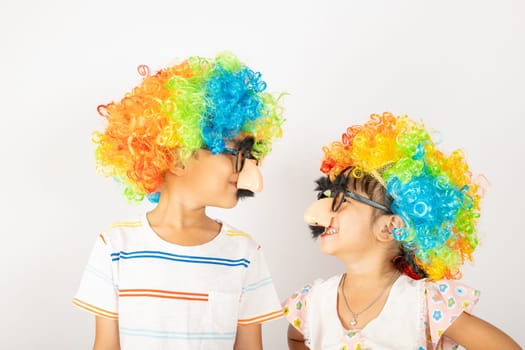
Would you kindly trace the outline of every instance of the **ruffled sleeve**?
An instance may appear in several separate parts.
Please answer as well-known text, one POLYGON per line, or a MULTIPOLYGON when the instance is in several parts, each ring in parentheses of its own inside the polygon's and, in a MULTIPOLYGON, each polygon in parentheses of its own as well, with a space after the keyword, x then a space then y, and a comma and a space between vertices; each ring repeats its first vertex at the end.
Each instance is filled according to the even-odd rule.
POLYGON ((441 337, 446 330, 456 319, 462 312, 472 313, 473 308, 477 304, 480 294, 478 290, 471 288, 453 280, 444 280, 442 281, 425 283, 425 294, 427 306, 427 333, 428 339, 432 344, 432 349, 437 349, 438 344, 440 349, 454 349, 456 345, 448 338, 444 337, 440 345, 441 337))
POLYGON ((285 317, 291 325, 304 335, 306 335, 306 324, 308 308, 308 298, 313 286, 312 284, 308 284, 293 294, 286 300, 282 304, 285 317))

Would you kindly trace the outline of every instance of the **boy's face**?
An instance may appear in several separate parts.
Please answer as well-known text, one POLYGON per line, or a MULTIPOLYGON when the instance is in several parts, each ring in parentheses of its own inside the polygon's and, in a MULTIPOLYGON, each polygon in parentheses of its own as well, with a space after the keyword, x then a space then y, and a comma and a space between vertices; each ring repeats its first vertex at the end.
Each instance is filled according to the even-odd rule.
POLYGON ((223 153, 231 155, 234 166, 234 172, 238 174, 237 186, 238 190, 237 194, 239 199, 245 197, 252 197, 254 193, 261 192, 263 187, 263 181, 261 173, 259 169, 259 161, 254 158, 252 154, 253 152, 254 139, 251 137, 245 137, 239 134, 234 140, 230 141, 223 153))
POLYGON ((255 159, 249 159, 249 152, 251 149, 242 148, 244 140, 239 137, 228 144, 227 151, 223 153, 214 155, 210 151, 202 149, 198 151, 196 155, 188 160, 185 165, 184 186, 190 191, 183 191, 186 193, 191 193, 192 201, 196 206, 213 206, 223 208, 233 208, 237 203, 239 198, 253 196, 253 193, 262 191, 262 176, 255 159))

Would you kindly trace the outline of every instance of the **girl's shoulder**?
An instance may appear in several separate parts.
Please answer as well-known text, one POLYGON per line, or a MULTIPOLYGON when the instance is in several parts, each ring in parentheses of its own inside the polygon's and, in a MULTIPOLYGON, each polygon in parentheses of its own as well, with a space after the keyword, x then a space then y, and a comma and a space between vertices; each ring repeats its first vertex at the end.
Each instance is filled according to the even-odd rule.
POLYGON ((472 314, 474 308, 479 300, 480 294, 479 290, 466 285, 460 281, 454 280, 448 280, 430 281, 426 280, 424 283, 425 287, 425 294, 426 314, 425 321, 427 325, 427 333, 432 344, 435 346, 442 340, 442 345, 444 349, 453 349, 456 344, 452 342, 447 338, 441 339, 447 328, 464 312, 472 314))
POLYGON ((293 293, 290 297, 283 301, 282 306, 285 317, 291 325, 304 335, 306 336, 308 332, 307 327, 307 321, 310 307, 308 306, 314 304, 318 301, 323 301, 330 300, 329 295, 335 293, 342 275, 340 274, 331 277, 325 280, 321 279, 317 279, 310 283, 305 284, 293 293))
POLYGON ((282 304, 288 304, 293 303, 299 301, 304 301, 307 299, 311 299, 314 295, 323 294, 332 290, 338 286, 340 280, 342 275, 340 274, 331 277, 325 280, 325 279, 320 278, 313 281, 305 284, 294 292, 282 304))
POLYGON ((412 288, 423 289, 425 297, 433 297, 437 300, 438 299, 462 298, 479 299, 480 291, 469 286, 458 280, 445 280, 447 279, 433 281, 426 279, 415 280, 405 275, 400 275, 400 288, 412 288))
POLYGON ((342 273, 337 275, 333 276, 325 280, 321 279, 316 279, 311 285, 311 289, 317 291, 317 292, 330 291, 338 287, 342 277, 342 273))
POLYGON ((471 300, 477 302, 479 299, 480 291, 465 284, 457 280, 442 280, 434 281, 424 280, 425 294, 437 303, 443 300, 447 300, 447 303, 451 304, 453 300, 471 300))
POLYGON ((320 278, 313 281, 305 284, 294 292, 286 301, 293 300, 297 300, 304 299, 311 296, 314 292, 316 293, 322 293, 326 291, 332 290, 334 287, 337 288, 342 275, 340 274, 331 277, 325 280, 320 278))

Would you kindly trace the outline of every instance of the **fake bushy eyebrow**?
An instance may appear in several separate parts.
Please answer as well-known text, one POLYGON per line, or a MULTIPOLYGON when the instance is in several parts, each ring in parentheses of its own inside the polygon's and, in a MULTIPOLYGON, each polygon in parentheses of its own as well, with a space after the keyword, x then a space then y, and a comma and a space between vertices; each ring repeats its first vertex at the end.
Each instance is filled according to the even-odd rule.
POLYGON ((251 159, 258 160, 258 159, 253 153, 253 148, 255 144, 255 141, 253 137, 249 136, 241 140, 230 140, 233 144, 232 148, 226 148, 226 149, 235 151, 229 153, 236 154, 238 150, 242 153, 244 158, 247 159, 251 159))
POLYGON ((329 178, 326 176, 320 178, 315 181, 316 185, 315 190, 317 193, 317 198, 319 201, 319 199, 331 197, 331 193, 333 190, 333 185, 329 178))
POLYGON ((235 146, 236 148, 242 150, 251 150, 253 147, 255 143, 255 141, 253 137, 246 137, 240 141, 236 140, 235 142, 234 140, 235 146))
POLYGON ((321 177, 315 181, 316 186, 314 190, 318 192, 320 196, 328 191, 334 192, 337 191, 345 191, 347 186, 347 181, 342 181, 332 182, 328 176, 325 176, 321 177))
MULTIPOLYGON (((351 198, 351 199, 364 204, 371 206, 375 208, 383 211, 387 213, 392 213, 391 209, 387 206, 383 204, 370 199, 355 192, 347 189, 348 179, 346 176, 338 176, 333 182, 326 176, 316 179, 316 191, 318 191, 317 199, 327 198, 331 198, 334 193, 343 193, 345 197, 351 198)), ((346 198, 345 201, 349 201, 346 198)))

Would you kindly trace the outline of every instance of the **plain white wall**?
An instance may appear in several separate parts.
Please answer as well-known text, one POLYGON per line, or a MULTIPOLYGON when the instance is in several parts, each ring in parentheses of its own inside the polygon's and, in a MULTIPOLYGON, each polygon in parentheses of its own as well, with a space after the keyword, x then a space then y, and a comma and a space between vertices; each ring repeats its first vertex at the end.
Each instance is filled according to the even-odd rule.
MULTIPOLYGON (((524 172, 525 50, 524 2, 518 0, 480 1, 423 1, 419 0, 349 1, 150 1, 1 0, 0 11, 1 182, 6 194, 1 202, 1 299, 0 343, 4 349, 88 349, 92 343, 94 319, 73 307, 71 302, 96 235, 112 221, 144 211, 148 206, 129 206, 121 196, 116 184, 95 174, 90 132, 103 126, 95 106, 119 97, 140 80, 135 68, 142 63, 157 69, 191 55, 214 56, 218 51, 231 50, 252 67, 262 72, 270 91, 287 91, 285 132, 264 164, 265 192, 229 211, 210 209, 210 213, 252 233, 262 243, 280 295, 283 299, 306 282, 340 272, 342 267, 334 258, 322 256, 302 220, 303 211, 314 198, 313 181, 320 175, 321 146, 338 137, 349 124, 364 122, 370 113, 388 111, 424 119, 427 125, 442 132, 446 149, 463 147, 473 170, 485 174, 491 182, 483 207, 480 229, 482 243, 475 255, 475 263, 464 268, 464 282, 481 289, 483 295, 475 313, 511 334, 520 344, 525 345, 523 259, 524 172)), ((285 349, 285 322, 281 319, 263 327, 266 349, 285 349)))

